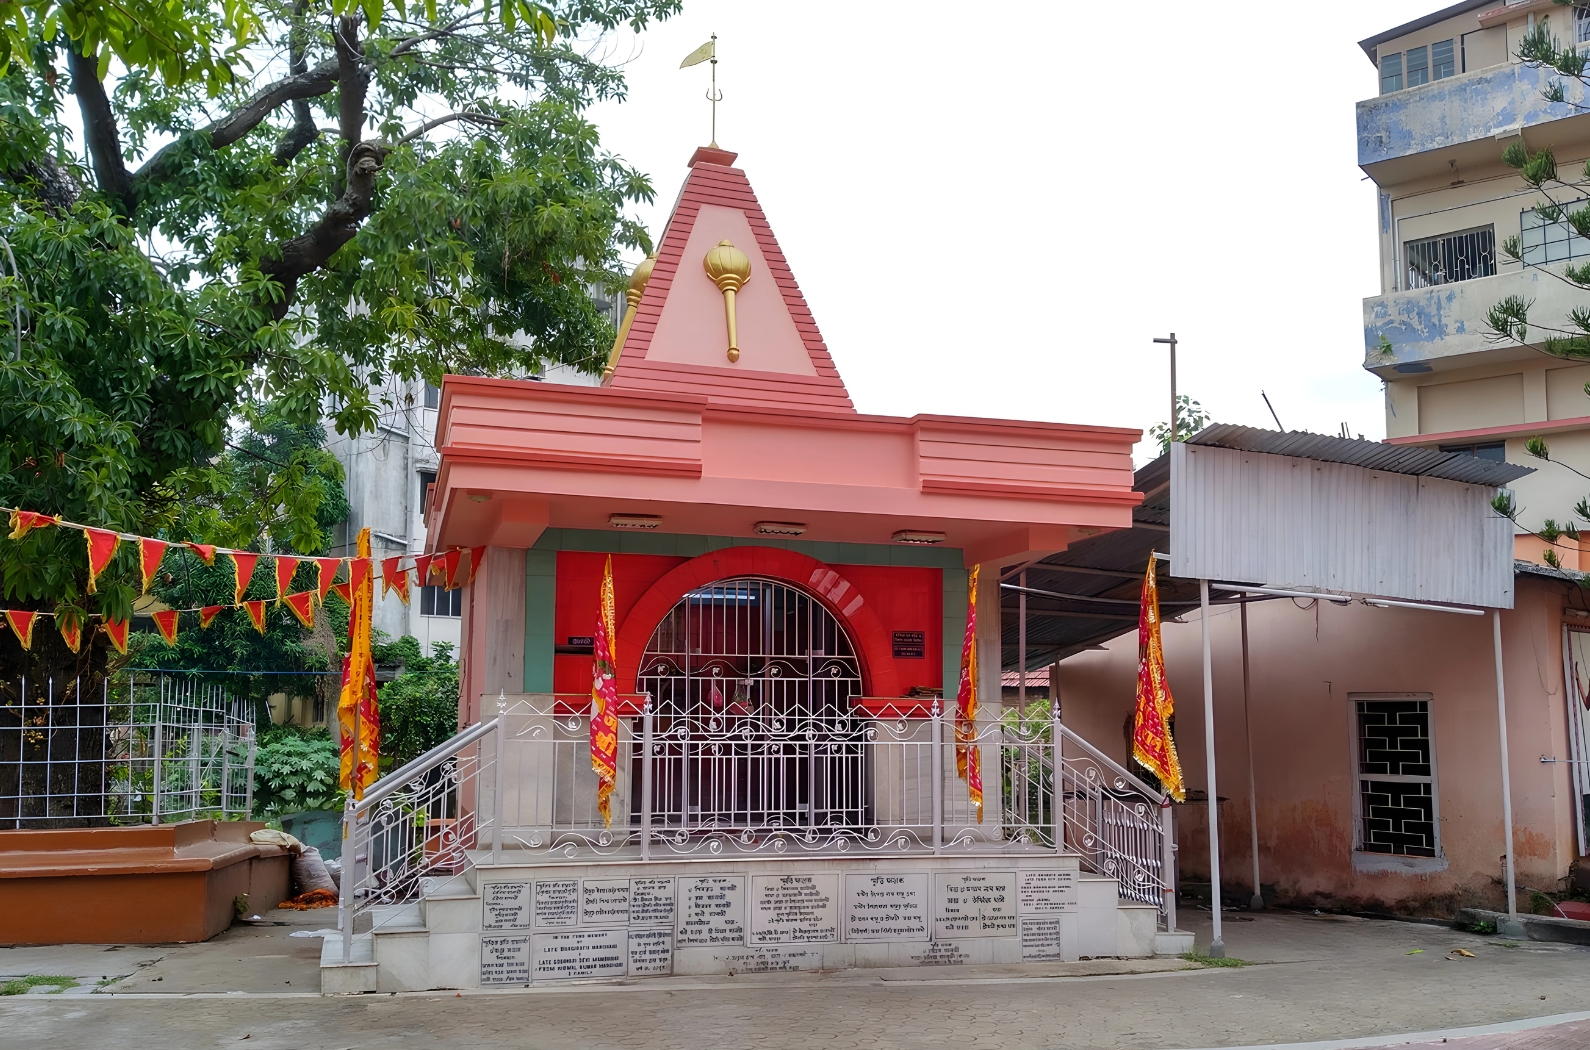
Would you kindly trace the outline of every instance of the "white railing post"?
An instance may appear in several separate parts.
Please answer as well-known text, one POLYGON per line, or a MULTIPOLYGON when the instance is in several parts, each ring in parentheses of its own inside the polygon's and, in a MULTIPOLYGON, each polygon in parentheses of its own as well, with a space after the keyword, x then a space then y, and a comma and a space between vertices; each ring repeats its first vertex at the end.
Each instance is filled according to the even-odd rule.
POLYGON ((161 822, 160 803, 162 784, 162 753, 164 737, 163 730, 163 710, 158 701, 155 709, 151 800, 152 816, 151 823, 158 826, 161 822))
MULTIPOLYGON (((1063 738, 1061 730, 1061 709, 1057 699, 1051 701, 1051 789, 1050 796, 1052 833, 1056 853, 1064 853, 1063 796, 1063 738)), ((1051 667, 1051 695, 1056 690, 1051 667)))
POLYGON ((654 707, 651 695, 646 693, 642 714, 641 804, 641 861, 650 861, 650 852, 653 798, 653 759, 654 707))
POLYGON ((1176 898, 1176 844, 1172 802, 1167 792, 1161 803, 1162 866, 1163 900, 1162 909, 1168 933, 1177 929, 1176 898))
POLYGON ((352 926, 352 899, 357 881, 356 864, 355 817, 353 793, 349 791, 346 795, 343 816, 338 902, 338 924, 342 937, 342 960, 345 964, 351 961, 353 931, 352 926))
POLYGON ((932 758, 930 764, 932 783, 933 850, 936 855, 942 852, 943 836, 943 792, 944 788, 943 737, 943 705, 940 699, 935 698, 932 705, 931 746, 932 758))
POLYGON ((506 712, 507 706, 505 691, 500 690, 497 706, 497 716, 495 730, 495 753, 494 764, 493 811, 492 815, 493 831, 492 864, 501 864, 501 859, 505 821, 503 800, 506 730, 506 712))
POLYGON ((245 820, 253 820, 252 803, 254 788, 254 774, 257 751, 257 739, 254 726, 250 723, 242 723, 243 736, 247 749, 247 756, 245 772, 246 781, 245 786, 245 820))

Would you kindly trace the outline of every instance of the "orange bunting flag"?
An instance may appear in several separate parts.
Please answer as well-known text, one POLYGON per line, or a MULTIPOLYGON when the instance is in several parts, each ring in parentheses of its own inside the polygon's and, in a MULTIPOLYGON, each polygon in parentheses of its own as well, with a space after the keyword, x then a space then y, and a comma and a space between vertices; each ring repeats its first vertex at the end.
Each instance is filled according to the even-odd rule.
POLYGON ((974 566, 968 576, 969 594, 960 670, 960 677, 956 700, 955 729, 957 775, 967 782, 970 801, 976 809, 978 824, 983 821, 983 796, 980 763, 980 749, 976 743, 978 733, 976 722, 978 707, 976 636, 977 594, 979 566, 974 566))
POLYGON ((484 558, 487 549, 484 545, 479 547, 471 548, 469 552, 470 560, 470 567, 467 582, 472 584, 484 558))
POLYGON ((285 556, 276 556, 274 565, 277 596, 278 601, 283 600, 291 583, 300 561, 298 558, 285 556))
POLYGON ((358 591, 370 577, 371 569, 371 559, 367 557, 350 558, 350 582, 353 590, 358 591))
POLYGON ((218 605, 208 605, 200 608, 199 612, 201 628, 209 628, 218 614, 226 606, 218 605))
POLYGON ((337 583, 331 587, 331 593, 335 594, 343 601, 351 606, 353 602, 354 591, 352 582, 337 583))
POLYGON ((96 579, 109 564, 117 549, 120 538, 117 532, 87 528, 85 534, 88 556, 88 573, 87 593, 92 594, 97 593, 96 579))
POLYGON ((42 513, 23 510, 13 510, 10 516, 10 522, 12 529, 8 539, 15 540, 21 540, 30 529, 46 527, 59 522, 60 518, 42 513))
POLYGON ((21 645, 24 650, 30 650, 34 624, 38 614, 34 611, 12 610, 6 610, 4 614, 7 622, 16 634, 21 645))
MULTIPOLYGON (((390 587, 396 591, 401 602, 405 605, 410 605, 410 581, 407 569, 399 569, 395 577, 390 580, 390 587)), ((387 587, 387 578, 383 576, 383 587, 387 587)), ((383 591, 383 598, 386 592, 383 591)))
POLYGON ((615 606, 611 554, 606 561, 600 593, 600 614, 595 628, 591 717, 589 734, 591 763, 598 780, 597 807, 606 828, 611 826, 610 798, 616 781, 618 753, 618 696, 616 690, 616 647, 615 606))
POLYGON ((258 554, 236 551, 227 551, 234 563, 234 577, 235 587, 234 604, 242 604, 244 595, 247 590, 259 556, 258 554))
POLYGON ((183 545, 198 555, 205 565, 213 566, 217 550, 216 546, 212 544, 202 544, 189 541, 185 541, 183 545))
POLYGON ((305 591, 283 596, 283 601, 304 627, 313 629, 314 624, 314 613, 315 591, 305 591))
POLYGON ((391 589, 397 585, 395 581, 400 571, 399 567, 402 557, 383 558, 381 565, 382 595, 383 600, 391 589))
POLYGON ((80 651, 82 621, 76 618, 58 613, 55 618, 64 642, 74 655, 80 651))
POLYGON ((418 585, 423 586, 428 585, 431 568, 437 556, 429 554, 416 556, 415 567, 418 585))
POLYGON ((141 538, 137 541, 143 594, 147 594, 159 568, 168 544, 164 541, 147 538, 141 538))
POLYGON ((370 576, 370 528, 360 530, 357 542, 358 557, 354 561, 353 581, 348 584, 352 608, 349 623, 349 656, 344 659, 341 693, 338 706, 341 754, 340 785, 358 800, 364 797, 365 788, 378 777, 380 722, 371 649, 373 586, 370 576), (361 575, 357 568, 361 563, 365 570, 361 575))
POLYGON ((319 557, 312 559, 317 567, 318 600, 322 605, 331 588, 338 570, 341 564, 342 558, 319 557))
POLYGON ((163 610, 152 613, 151 617, 161 638, 168 647, 174 647, 176 643, 180 614, 178 610, 163 610))
POLYGON ((457 575, 463 553, 463 549, 454 549, 444 554, 441 558, 445 583, 445 589, 450 591, 458 588, 457 575))
POLYGON ((1174 704, 1166 676, 1161 638, 1161 621, 1157 588, 1155 559, 1151 554, 1144 578, 1140 602, 1139 647, 1139 669, 1133 727, 1133 758, 1158 778, 1162 787, 1177 802, 1185 801, 1185 788, 1178 756, 1170 729, 1174 704))
POLYGON ((107 619, 103 625, 105 631, 114 647, 123 655, 127 654, 128 634, 131 623, 127 620, 115 620, 107 619))
POLYGON ((262 599, 243 602, 242 605, 257 632, 263 635, 266 629, 266 601, 262 599))

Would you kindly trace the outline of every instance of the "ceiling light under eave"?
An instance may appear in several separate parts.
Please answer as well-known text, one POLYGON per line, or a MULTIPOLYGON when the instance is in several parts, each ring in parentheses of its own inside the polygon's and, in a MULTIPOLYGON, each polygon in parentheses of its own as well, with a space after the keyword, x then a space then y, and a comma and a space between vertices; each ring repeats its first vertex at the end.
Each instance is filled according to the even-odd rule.
POLYGON ((943 543, 947 536, 941 532, 931 532, 911 530, 901 530, 894 533, 891 538, 894 543, 917 545, 933 545, 943 543))
POLYGON ((753 530, 757 535, 780 536, 801 536, 807 531, 807 526, 803 523, 760 521, 753 526, 753 530))
POLYGON ((654 530, 660 527, 662 520, 659 516, 647 515, 615 514, 609 516, 608 523, 612 528, 643 530, 654 530))

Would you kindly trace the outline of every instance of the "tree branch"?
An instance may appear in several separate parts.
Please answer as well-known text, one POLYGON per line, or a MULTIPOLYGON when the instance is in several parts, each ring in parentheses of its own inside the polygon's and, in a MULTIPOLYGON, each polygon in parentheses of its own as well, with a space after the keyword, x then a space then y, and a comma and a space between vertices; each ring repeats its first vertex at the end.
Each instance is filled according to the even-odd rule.
MULTIPOLYGON (((294 124, 282 137, 273 153, 273 162, 279 167, 285 167, 304 149, 320 137, 307 101, 296 98, 293 102, 294 124)), ((295 76, 306 73, 308 68, 306 54, 308 35, 302 23, 308 8, 308 0, 297 0, 294 9, 293 23, 289 35, 289 74, 295 76)))
POLYGON ((449 35, 466 21, 483 13, 483 9, 475 9, 457 17, 444 25, 399 41, 389 53, 389 57, 398 57, 422 43, 449 35))
POLYGON ((84 136, 100 190, 119 201, 125 208, 131 206, 131 181, 122 152, 115 115, 99 75, 97 57, 80 54, 76 46, 67 46, 73 93, 77 97, 84 127, 84 136))
POLYGON ((284 293, 282 299, 271 307, 273 316, 279 319, 286 314, 294 299, 298 280, 327 262, 332 255, 355 236, 361 224, 371 213, 377 176, 391 147, 378 140, 370 140, 353 145, 346 175, 346 188, 338 199, 328 206, 316 224, 303 234, 282 244, 280 259, 263 262, 260 270, 281 284, 284 293))
POLYGON ((444 124, 457 120, 495 127, 503 126, 506 121, 488 115, 470 111, 459 111, 446 114, 429 121, 404 134, 393 144, 393 148, 404 145, 444 124))

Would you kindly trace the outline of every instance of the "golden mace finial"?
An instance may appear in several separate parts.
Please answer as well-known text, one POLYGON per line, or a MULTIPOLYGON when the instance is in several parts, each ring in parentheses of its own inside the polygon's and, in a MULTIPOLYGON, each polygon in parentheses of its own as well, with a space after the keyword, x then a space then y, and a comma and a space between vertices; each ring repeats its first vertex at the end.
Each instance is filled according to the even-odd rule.
POLYGON ((728 340, 727 357, 732 364, 740 359, 740 351, 737 344, 737 330, 735 304, 735 294, 748 283, 751 273, 750 259, 728 240, 722 240, 706 254, 703 261, 706 273, 722 293, 725 300, 728 340))
POLYGON ((625 293, 627 307, 614 343, 601 376, 601 380, 604 384, 611 379, 617 362, 643 296, 657 258, 654 251, 636 267, 629 280, 625 293))

